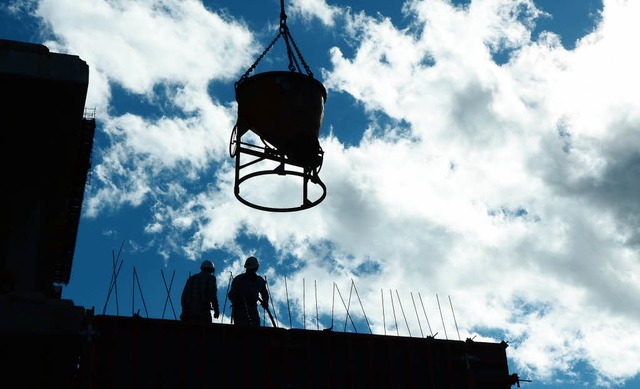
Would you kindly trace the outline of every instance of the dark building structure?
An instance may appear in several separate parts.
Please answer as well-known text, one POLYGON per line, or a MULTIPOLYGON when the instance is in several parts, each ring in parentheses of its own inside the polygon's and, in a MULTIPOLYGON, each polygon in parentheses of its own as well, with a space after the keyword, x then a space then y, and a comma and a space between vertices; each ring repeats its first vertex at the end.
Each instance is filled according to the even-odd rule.
POLYGON ((85 308, 74 306, 72 301, 61 299, 61 287, 69 282, 86 180, 89 171, 95 124, 95 120, 84 115, 89 73, 88 65, 77 56, 51 53, 46 46, 0 39, 0 151, 3 193, 0 205, 0 331, 1 375, 2 387, 8 387, 7 383, 21 387, 64 387, 61 382, 70 382, 82 339, 80 335, 84 327, 85 308))
POLYGON ((43 45, 0 40, 0 125, 3 191, 1 207, 0 280, 0 387, 15 386, 25 388, 205 388, 397 388, 506 389, 519 383, 517 375, 509 374, 506 353, 507 344, 351 333, 262 327, 244 328, 226 324, 196 324, 170 320, 100 315, 61 298, 61 287, 69 283, 85 187, 90 170, 96 119, 84 109, 90 68, 77 56, 53 53, 43 45))

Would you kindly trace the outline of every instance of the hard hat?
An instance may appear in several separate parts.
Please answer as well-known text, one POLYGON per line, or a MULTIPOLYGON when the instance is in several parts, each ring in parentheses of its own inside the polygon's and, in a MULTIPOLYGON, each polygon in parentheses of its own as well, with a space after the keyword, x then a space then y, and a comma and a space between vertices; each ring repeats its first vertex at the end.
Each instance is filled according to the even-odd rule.
POLYGON ((204 260, 202 263, 200 268, 203 270, 206 270, 211 272, 215 271, 215 268, 211 260, 204 260))
POLYGON ((247 269, 256 269, 260 266, 259 265, 258 259, 252 256, 246 259, 244 267, 247 269))

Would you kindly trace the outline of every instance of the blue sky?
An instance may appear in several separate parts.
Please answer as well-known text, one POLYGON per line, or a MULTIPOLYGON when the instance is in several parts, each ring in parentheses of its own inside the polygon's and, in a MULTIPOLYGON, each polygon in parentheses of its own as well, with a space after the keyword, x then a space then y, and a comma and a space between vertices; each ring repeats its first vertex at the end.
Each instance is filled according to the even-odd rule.
MULTIPOLYGON (((230 135, 237 116, 233 85, 277 34, 280 1, 112 0, 7 0, 0 5, 0 38, 45 44, 51 51, 77 55, 91 66, 87 107, 96 109, 97 132, 70 283, 63 288, 63 297, 100 313, 172 318, 180 313, 179 296, 186 279, 205 258, 216 263, 221 307, 231 275, 240 273, 246 256, 257 255, 276 304, 275 314, 282 327, 321 328, 368 332, 398 336, 427 336, 431 330, 438 338, 508 341, 510 371, 534 382, 521 384, 530 389, 601 387, 639 388, 640 384, 640 277, 640 86, 638 45, 640 2, 617 0, 349 1, 287 0, 288 26, 314 76, 328 89, 320 141, 325 153, 320 176, 327 186, 327 198, 316 207, 295 213, 266 213, 243 205, 233 196, 233 162, 228 153, 230 135), (114 260, 123 261, 115 292, 108 294, 114 260), (415 317, 413 301, 424 307, 431 329, 415 317), (355 329, 346 323, 342 297, 356 320, 355 329), (397 326, 391 312, 391 295, 396 312, 397 326)), ((265 202, 296 198, 289 182, 265 181, 257 192, 265 202)), ((287 69, 282 40, 262 60, 255 72, 287 69)), ((228 322, 228 303, 221 321, 228 322)))

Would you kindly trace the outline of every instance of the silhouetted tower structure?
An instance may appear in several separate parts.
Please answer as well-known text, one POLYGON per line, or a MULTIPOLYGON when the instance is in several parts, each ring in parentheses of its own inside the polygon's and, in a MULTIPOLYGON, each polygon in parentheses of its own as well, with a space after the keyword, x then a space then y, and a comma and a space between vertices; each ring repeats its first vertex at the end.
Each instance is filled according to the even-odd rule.
POLYGON ((57 383, 71 380, 82 339, 80 333, 84 326, 84 308, 75 306, 71 300, 61 300, 61 287, 69 283, 81 210, 94 136, 95 120, 84 116, 85 100, 88 87, 89 67, 78 56, 52 53, 43 45, 4 40, 0 40, 0 152, 3 186, 0 216, 0 349, 2 353, 3 380, 15 374, 17 387, 57 387, 57 383))

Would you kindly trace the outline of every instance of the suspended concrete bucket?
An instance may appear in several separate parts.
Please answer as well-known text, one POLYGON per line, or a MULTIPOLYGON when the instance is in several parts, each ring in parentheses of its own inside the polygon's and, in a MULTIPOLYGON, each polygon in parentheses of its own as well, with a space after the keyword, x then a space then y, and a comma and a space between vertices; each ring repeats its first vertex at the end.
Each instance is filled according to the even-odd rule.
POLYGON ((320 203, 326 195, 326 188, 318 176, 323 160, 323 151, 319 143, 318 138, 323 119, 326 91, 323 85, 311 76, 291 71, 273 71, 257 74, 240 80, 236 85, 236 100, 238 104, 238 118, 232 133, 230 145, 230 155, 236 158, 236 171, 235 194, 238 199, 247 205, 261 210, 286 212, 300 210, 312 207, 320 203), (300 176, 303 182, 302 204, 294 206, 274 207, 257 204, 240 196, 240 183, 254 177, 269 174, 300 176), (309 182, 320 187, 322 194, 314 200, 309 200, 307 186, 309 182), (251 130, 261 141, 263 145, 257 145, 241 140, 251 130), (277 161, 277 167, 262 168, 254 164, 265 161, 277 161), (251 161, 243 164, 241 160, 241 154, 254 157, 251 161), (251 172, 243 175, 241 170, 253 165, 251 172))

